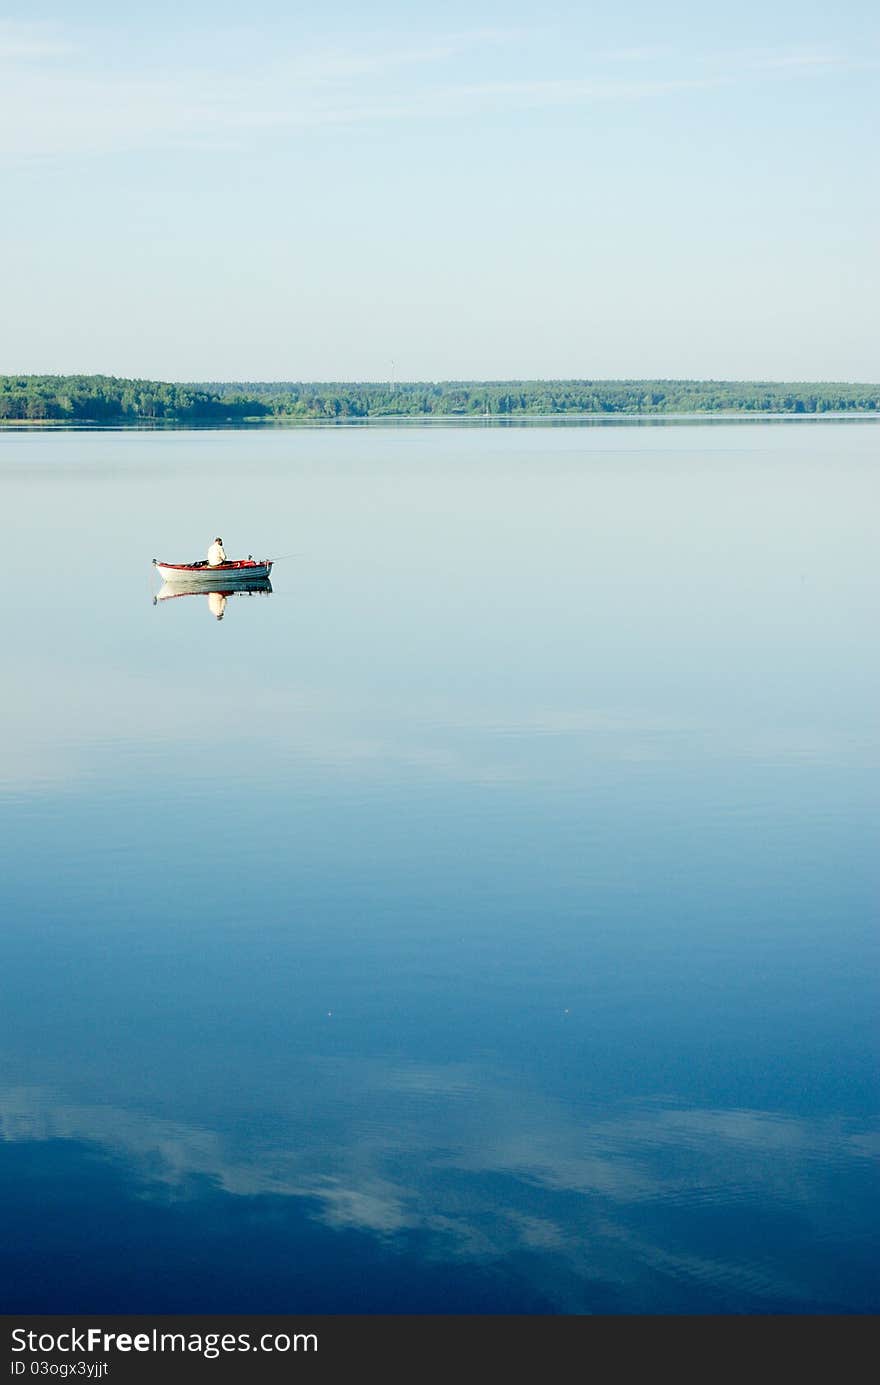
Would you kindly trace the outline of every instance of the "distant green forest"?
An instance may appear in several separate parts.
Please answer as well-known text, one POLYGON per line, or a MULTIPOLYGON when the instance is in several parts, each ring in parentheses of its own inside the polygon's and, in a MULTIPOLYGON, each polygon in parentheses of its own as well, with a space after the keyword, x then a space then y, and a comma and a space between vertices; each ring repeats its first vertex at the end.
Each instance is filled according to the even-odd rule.
POLYGON ((261 419, 322 420, 390 417, 436 417, 582 415, 746 412, 790 414, 880 410, 880 385, 824 382, 804 383, 668 380, 583 380, 381 383, 222 382, 172 383, 104 376, 46 376, 0 375, 0 420, 48 420, 102 423, 153 421, 219 423, 261 419))

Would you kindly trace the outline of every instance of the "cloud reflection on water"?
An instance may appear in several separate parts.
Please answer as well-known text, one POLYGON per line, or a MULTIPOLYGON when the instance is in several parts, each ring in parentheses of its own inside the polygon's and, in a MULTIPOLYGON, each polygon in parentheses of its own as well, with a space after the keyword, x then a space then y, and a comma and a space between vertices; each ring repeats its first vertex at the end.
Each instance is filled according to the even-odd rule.
POLYGON ((138 762, 146 783, 151 774, 167 772, 171 760, 179 773, 180 755, 201 763, 207 749, 228 743, 230 717, 236 709, 236 735, 252 755, 252 766, 242 765, 242 778, 263 770, 266 756, 276 765, 293 762, 361 779, 380 780, 407 772, 432 781, 499 787, 547 782, 591 762, 669 764, 731 760, 787 765, 870 766, 877 764, 878 740, 859 728, 723 723, 665 717, 647 708, 626 713, 601 707, 531 708, 513 716, 509 709, 415 696, 404 702, 310 684, 307 679, 278 686, 225 672, 223 694, 205 698, 203 678, 176 679, 173 698, 164 695, 160 678, 113 669, 64 668, 34 658, 7 671, 2 692, 3 720, 17 731, 5 744, 0 772, 0 795, 82 791, 91 782, 112 780, 138 762), (58 677, 63 677, 64 697, 58 700, 58 677))
POLYGON ((688 1109, 657 1101, 594 1113, 581 1122, 561 1103, 465 1065, 438 1066, 340 1060, 317 1062, 312 1077, 317 1100, 300 1116, 288 1117, 284 1134, 209 1129, 120 1107, 68 1102, 44 1088, 9 1088, 0 1096, 0 1143, 67 1141, 90 1145, 123 1162, 141 1198, 196 1199, 204 1181, 231 1197, 301 1198, 309 1215, 330 1230, 353 1230, 388 1240, 416 1232, 426 1239, 429 1259, 493 1261, 525 1252, 540 1259, 542 1289, 554 1282, 560 1311, 586 1311, 592 1284, 625 1286, 633 1302, 647 1273, 660 1278, 674 1299, 676 1283, 696 1283, 725 1305, 799 1303, 808 1312, 836 1302, 834 1242, 852 1235, 866 1211, 858 1200, 846 1204, 833 1192, 838 1173, 865 1178, 880 1149, 880 1132, 830 1118, 809 1120, 757 1110, 688 1109), (803 1254, 784 1256, 769 1236, 763 1256, 737 1248, 735 1224, 740 1217, 797 1222, 803 1254))

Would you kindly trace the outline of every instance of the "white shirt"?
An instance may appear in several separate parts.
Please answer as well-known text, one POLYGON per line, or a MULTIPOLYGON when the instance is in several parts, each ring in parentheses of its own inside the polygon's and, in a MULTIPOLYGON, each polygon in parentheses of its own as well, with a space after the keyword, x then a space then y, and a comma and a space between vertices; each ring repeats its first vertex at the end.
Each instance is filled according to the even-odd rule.
POLYGON ((215 566, 228 560, 222 545, 215 540, 210 546, 208 551, 207 558, 208 565, 215 566))

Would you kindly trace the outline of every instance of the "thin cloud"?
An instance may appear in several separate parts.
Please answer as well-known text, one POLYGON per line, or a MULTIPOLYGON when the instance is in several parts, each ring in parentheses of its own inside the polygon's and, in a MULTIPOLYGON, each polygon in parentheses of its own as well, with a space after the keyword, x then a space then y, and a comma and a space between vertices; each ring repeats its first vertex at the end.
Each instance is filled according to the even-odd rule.
POLYGON ((759 69, 789 70, 820 69, 835 67, 850 66, 850 60, 837 53, 824 51, 797 50, 789 52, 779 52, 763 54, 753 60, 753 66, 759 69))
POLYGON ((509 48, 516 47, 520 70, 528 61, 528 35, 516 30, 485 29, 441 35, 423 44, 359 52, 337 47, 285 53, 249 72, 238 59, 217 55, 213 65, 191 64, 134 78, 91 68, 85 54, 56 29, 40 25, 0 25, 0 57, 5 69, 0 91, 0 158, 92 156, 151 150, 224 148, 244 151, 255 138, 273 134, 280 139, 323 127, 394 124, 420 119, 462 116, 485 107, 575 108, 599 103, 648 101, 731 86, 741 80, 776 80, 836 73, 853 64, 844 54, 809 48, 695 56, 663 49, 630 49, 595 54, 589 61, 595 72, 578 76, 510 75, 509 48), (487 74, 479 80, 427 84, 427 75, 464 62, 479 65, 487 74), (492 76, 503 62, 505 75, 492 76), (77 59, 58 64, 61 55, 77 59))
POLYGON ((461 97, 477 97, 524 98, 542 105, 571 105, 607 100, 630 100, 684 90, 704 89, 726 84, 730 79, 722 76, 682 78, 634 81, 610 78, 578 80, 532 80, 488 82, 455 88, 455 94, 461 97))
POLYGON ((0 21, 0 63, 24 62, 29 63, 66 56, 76 51, 75 45, 60 37, 53 25, 18 23, 8 21, 0 21))

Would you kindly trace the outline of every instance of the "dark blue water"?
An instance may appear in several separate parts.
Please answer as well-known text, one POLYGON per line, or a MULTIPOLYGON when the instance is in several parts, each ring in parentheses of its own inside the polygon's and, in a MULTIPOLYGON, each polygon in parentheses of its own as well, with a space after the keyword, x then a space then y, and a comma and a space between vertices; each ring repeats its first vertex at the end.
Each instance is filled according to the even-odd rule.
POLYGON ((6 553, 0 776, 0 1306, 7 1311, 858 1312, 878 1309, 876 935, 878 425, 804 424, 741 427, 0 434, 6 553), (219 620, 203 594, 153 604, 152 558, 199 558, 217 533, 231 555, 279 556, 271 595, 231 596, 219 620))

